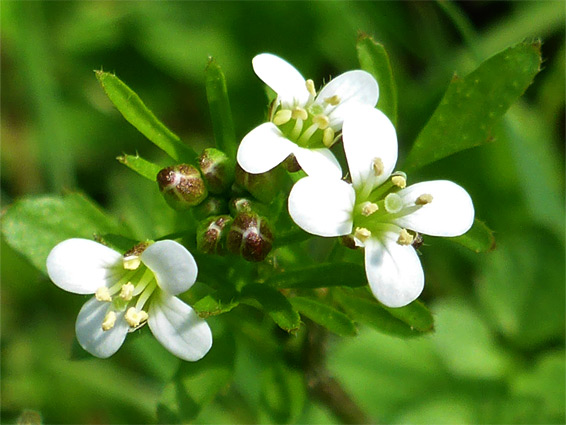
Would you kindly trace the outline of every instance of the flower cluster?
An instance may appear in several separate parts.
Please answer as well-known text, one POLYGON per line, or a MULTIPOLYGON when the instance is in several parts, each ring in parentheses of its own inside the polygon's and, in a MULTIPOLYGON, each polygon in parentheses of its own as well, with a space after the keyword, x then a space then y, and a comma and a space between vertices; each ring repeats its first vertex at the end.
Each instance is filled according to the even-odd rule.
MULTIPOLYGON (((160 170, 156 179, 164 198, 173 209, 190 209, 198 221, 196 244, 198 250, 209 255, 237 254, 248 261, 263 261, 272 249, 275 234, 265 216, 269 216, 267 205, 284 189, 288 193, 288 212, 293 221, 306 232, 325 237, 346 237, 352 248, 364 248, 367 281, 377 300, 390 307, 405 306, 417 298, 424 288, 424 273, 416 250, 421 242, 421 233, 436 236, 459 236, 473 226, 474 210, 470 196, 458 184, 442 180, 407 185, 407 174, 395 170, 398 155, 396 130, 388 118, 376 108, 379 92, 377 83, 370 73, 360 70, 347 72, 330 81, 317 93, 313 80, 307 80, 291 65, 273 54, 260 54, 253 59, 254 72, 278 95, 270 107, 269 121, 254 128, 242 139, 237 152, 237 163, 223 152, 212 148, 206 149, 194 165, 179 164, 160 170), (290 173, 301 169, 308 175, 285 187, 277 182, 282 162, 290 173), (344 178, 341 166, 330 149, 340 139, 343 145, 349 171, 344 178), (242 196, 246 189, 255 200, 242 196)), ((191 288, 197 277, 197 265, 192 255, 183 245, 171 240, 140 243, 123 255, 98 242, 82 239, 70 239, 55 245, 47 259, 48 275, 56 285, 69 292, 94 295, 80 310, 76 323, 77 340, 84 349, 97 357, 106 358, 118 351, 128 334, 146 324, 159 342, 173 354, 187 361, 198 361, 211 349, 212 333, 207 323, 176 296, 191 288)))

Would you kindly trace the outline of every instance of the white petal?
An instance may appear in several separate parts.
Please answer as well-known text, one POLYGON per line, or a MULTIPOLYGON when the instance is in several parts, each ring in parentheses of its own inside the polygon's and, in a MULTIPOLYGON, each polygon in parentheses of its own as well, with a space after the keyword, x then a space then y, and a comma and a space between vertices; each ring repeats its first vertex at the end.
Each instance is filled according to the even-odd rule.
POLYGON ((420 195, 429 194, 433 197, 432 202, 421 207, 410 214, 400 218, 395 219, 395 224, 427 235, 448 237, 462 235, 470 229, 474 220, 474 209, 472 201, 468 193, 460 186, 450 181, 440 180, 414 184, 398 192, 406 205, 415 206, 415 201, 420 195))
POLYGON ((272 54, 265 53, 255 56, 252 61, 253 68, 258 77, 272 89, 277 93, 284 108, 290 108, 294 106, 305 106, 309 99, 310 94, 307 89, 304 77, 290 64, 284 60, 272 54))
POLYGON ((260 125, 252 130, 244 137, 239 146, 237 154, 237 160, 239 164, 247 173, 258 174, 266 172, 272 169, 284 160, 296 149, 296 145, 292 142, 284 137, 281 131, 272 123, 268 122, 260 125))
POLYGON ((355 193, 351 185, 341 180, 308 176, 298 181, 293 187, 289 195, 288 203, 289 213, 297 225, 309 233, 321 236, 331 237, 350 234, 352 230, 352 216, 355 199, 355 193))
POLYGON ((121 254, 99 243, 86 239, 72 238, 64 241, 55 246, 48 256, 46 264, 49 277, 59 287, 70 292, 80 294, 93 294, 100 286, 109 286, 117 280, 116 276, 120 274, 121 254))
POLYGON ((374 296, 383 304, 390 307, 402 307, 414 301, 422 292, 424 285, 424 273, 418 256, 414 248, 409 245, 400 245, 396 242, 398 235, 394 233, 385 233, 381 239, 371 238, 365 242, 365 266, 367 278, 374 296))
POLYGON ((370 73, 360 70, 353 70, 340 75, 323 87, 317 97, 316 102, 324 106, 324 100, 335 95, 340 99, 340 103, 329 113, 330 124, 335 130, 339 129, 345 117, 351 108, 362 105, 366 105, 373 108, 377 103, 379 93, 378 84, 370 73))
POLYGON ((293 152, 301 168, 310 176, 322 176, 334 179, 340 179, 342 176, 342 171, 340 165, 330 150, 326 148, 310 149, 303 148, 296 146, 293 152))
POLYGON ((78 343, 87 351, 93 355, 100 358, 107 358, 114 354, 122 345, 130 328, 123 317, 123 313, 117 313, 117 319, 113 328, 106 331, 102 331, 102 323, 106 315, 111 304, 107 302, 102 302, 93 297, 83 305, 78 315, 75 327, 78 343))
POLYGON ((390 120, 380 111, 374 108, 360 107, 345 120, 343 128, 343 144, 353 184, 356 190, 367 182, 376 187, 388 179, 395 167, 398 151, 396 131, 390 120), (382 175, 376 176, 372 166, 374 158, 380 158, 384 167, 382 175))
POLYGON ((153 301, 150 307, 148 322, 150 329, 158 341, 168 350, 179 358, 189 361, 196 361, 202 358, 210 349, 212 345, 212 334, 208 325, 203 319, 199 318, 192 308, 177 298, 162 293, 159 298, 153 301))
POLYGON ((196 280, 198 270, 197 265, 192 255, 183 245, 171 240, 164 240, 156 242, 148 247, 141 255, 141 260, 154 274, 160 288, 164 291, 172 295, 176 295, 186 291, 193 285, 196 280))

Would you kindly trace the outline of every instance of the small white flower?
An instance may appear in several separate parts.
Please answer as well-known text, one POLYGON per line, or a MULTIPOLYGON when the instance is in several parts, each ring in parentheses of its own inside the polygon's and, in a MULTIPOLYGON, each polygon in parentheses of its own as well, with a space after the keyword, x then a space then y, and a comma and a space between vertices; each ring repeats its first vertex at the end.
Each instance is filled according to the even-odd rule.
POLYGON ((453 182, 441 180, 418 183, 406 187, 406 176, 402 173, 392 173, 397 160, 397 139, 395 129, 387 117, 377 109, 364 109, 346 119, 343 128, 343 142, 352 182, 348 183, 342 180, 309 176, 298 181, 291 190, 288 203, 290 215, 297 224, 307 232, 321 236, 332 237, 352 234, 357 245, 365 247, 365 265, 368 282, 375 297, 384 304, 391 307, 401 307, 410 303, 420 295, 424 286, 424 275, 417 252, 411 245, 416 234, 409 231, 436 236, 458 236, 468 231, 474 221, 474 208, 470 197, 464 189, 453 182))
POLYGON ((189 289, 196 281, 197 265, 189 251, 177 242, 169 240, 158 241, 148 246, 141 244, 123 256, 110 248, 90 240, 74 238, 63 241, 54 247, 47 258, 47 270, 50 278, 59 287, 70 292, 80 294, 94 294, 95 296, 85 303, 79 312, 75 327, 78 341, 85 350, 97 357, 106 358, 112 355, 120 348, 127 334, 147 322, 156 339, 170 352, 184 360, 193 361, 201 359, 212 346, 212 333, 206 322, 197 316, 194 310, 175 296, 189 289))
POLYGON ((341 178, 341 167, 328 148, 335 142, 337 133, 341 130, 344 119, 353 109, 361 106, 374 107, 378 99, 378 84, 370 74, 361 70, 349 71, 330 81, 317 95, 312 80, 306 80, 291 64, 274 55, 265 53, 255 56, 252 62, 255 74, 276 92, 278 96, 271 111, 270 122, 261 124, 246 135, 241 142, 237 155, 238 164, 246 171, 253 174, 263 173, 272 169, 292 154, 305 172, 309 175, 324 175, 341 178))

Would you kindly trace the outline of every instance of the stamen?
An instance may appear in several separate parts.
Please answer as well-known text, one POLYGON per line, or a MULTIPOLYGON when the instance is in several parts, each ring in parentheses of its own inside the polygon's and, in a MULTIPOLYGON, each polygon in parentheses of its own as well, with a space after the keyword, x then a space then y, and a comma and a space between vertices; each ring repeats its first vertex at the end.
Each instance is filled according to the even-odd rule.
POLYGON ((390 193, 385 197, 384 204, 385 208, 388 213, 394 214, 400 212, 403 207, 403 202, 401 197, 395 193, 390 193))
POLYGON ((319 129, 323 130, 326 129, 329 125, 329 120, 327 116, 323 115, 317 115, 312 118, 313 123, 317 124, 319 129))
POLYGON ((335 134, 334 130, 330 127, 328 127, 324 130, 323 135, 323 140, 322 138, 323 143, 326 147, 330 147, 333 145, 334 141, 335 134))
POLYGON ((291 132, 290 137, 292 140, 296 140, 299 136, 300 135, 303 128, 303 120, 299 118, 300 119, 296 119, 295 124, 291 132))
POLYGON ((117 314, 113 311, 109 311, 105 316, 102 323, 102 329, 103 331, 107 331, 113 328, 117 319, 117 314))
POLYGON ((372 162, 372 168, 374 172, 375 176, 379 176, 383 174, 384 170, 384 165, 382 160, 380 159, 382 158, 374 158, 372 162))
POLYGON ((135 270, 140 266, 141 262, 140 257, 136 255, 132 255, 123 258, 123 265, 124 269, 131 270, 135 270))
POLYGON ((298 141, 299 144, 306 145, 307 143, 313 135, 319 128, 318 124, 314 123, 303 133, 298 141))
POLYGON ((420 195, 415 202, 416 205, 425 205, 431 203, 433 199, 433 196, 430 194, 422 194, 424 195, 420 195))
POLYGON ((413 235, 410 234, 406 229, 402 229, 398 238, 397 243, 401 245, 410 245, 413 243, 414 239, 413 235))
POLYGON ((278 126, 281 125, 285 124, 292 119, 292 111, 288 109, 282 109, 277 112, 273 118, 273 123, 278 126))
POLYGON ((396 176, 392 176, 391 180, 394 185, 402 189, 406 187, 406 178, 400 175, 394 175, 396 176))
POLYGON ((308 79, 307 81, 306 79, 306 87, 309 93, 314 97, 316 96, 316 92, 313 80, 312 79, 308 79))
POLYGON ((355 230, 354 236, 359 240, 362 242, 364 242, 371 237, 371 231, 366 228, 361 227, 357 227, 355 230))
POLYGON ((330 97, 324 99, 324 101, 330 105, 335 106, 339 104, 341 100, 338 95, 334 95, 330 97))
POLYGON ((376 212, 379 208, 377 204, 370 202, 365 202, 362 206, 361 214, 366 217, 371 215, 376 212))
POLYGON ((303 108, 299 107, 295 107, 292 112, 292 118, 295 119, 300 119, 304 121, 305 120, 308 118, 308 112, 303 108))
POLYGON ((134 286, 131 282, 129 282, 121 287, 120 298, 126 301, 130 301, 132 299, 135 287, 134 286))
POLYGON ((130 307, 127 311, 124 317, 128 324, 133 328, 137 327, 148 319, 148 314, 142 310, 138 311, 135 307, 130 307))
POLYGON ((98 288, 95 293, 95 297, 98 301, 107 302, 111 302, 112 300, 109 289, 107 287, 103 286, 103 287, 98 288))

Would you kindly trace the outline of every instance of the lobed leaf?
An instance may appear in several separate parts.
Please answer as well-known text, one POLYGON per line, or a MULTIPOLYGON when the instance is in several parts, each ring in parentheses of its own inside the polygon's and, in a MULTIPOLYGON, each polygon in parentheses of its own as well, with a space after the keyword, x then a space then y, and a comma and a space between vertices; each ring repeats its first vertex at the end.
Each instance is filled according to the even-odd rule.
POLYGON ((140 175, 154 182, 156 181, 156 177, 159 172, 163 167, 160 166, 144 159, 138 155, 131 155, 125 154, 116 158, 119 162, 125 165, 129 168, 136 172, 140 175))
POLYGON ((124 118, 153 143, 168 154, 169 156, 177 161, 195 163, 196 153, 188 146, 182 143, 179 137, 172 132, 162 123, 155 116, 147 107, 136 93, 131 89, 116 76, 110 73, 101 71, 95 71, 96 76, 103 88, 109 98, 124 118))
POLYGON ((379 97, 377 107, 380 110, 392 121, 393 125, 396 125, 397 119, 397 90, 393 75, 389 57, 383 45, 375 41, 370 36, 363 34, 358 39, 356 47, 361 68, 374 76, 379 86, 379 97))
POLYGON ((358 287, 367 285, 367 280, 364 268, 358 264, 350 263, 326 263, 279 273, 267 279, 266 284, 276 288, 316 288, 336 286, 341 286, 358 287))
POLYGON ((465 77, 454 76, 441 102, 419 135, 405 162, 403 169, 409 170, 418 168, 456 153, 492 141, 492 128, 512 105, 525 91, 540 70, 541 58, 540 45, 539 41, 530 43, 521 43, 507 49, 486 60, 474 71, 465 77))
POLYGON ((335 334, 342 336, 353 336, 357 335, 357 328, 349 317, 343 313, 321 302, 309 298, 301 297, 292 297, 289 300, 294 308, 313 321, 323 326, 335 334))

